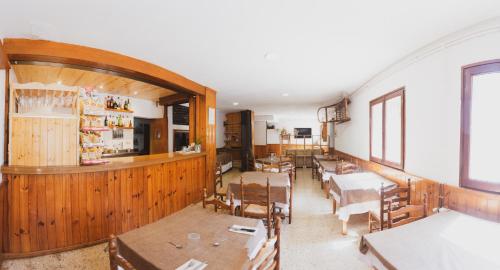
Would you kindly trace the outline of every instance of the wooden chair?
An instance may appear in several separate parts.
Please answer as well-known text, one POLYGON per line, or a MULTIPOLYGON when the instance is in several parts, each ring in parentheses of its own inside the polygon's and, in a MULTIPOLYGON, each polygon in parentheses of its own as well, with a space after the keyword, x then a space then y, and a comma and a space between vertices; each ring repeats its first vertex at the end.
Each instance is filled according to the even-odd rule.
POLYGON ((249 270, 280 270, 280 239, 281 219, 278 217, 275 222, 274 231, 274 236, 266 241, 266 242, 261 248, 254 259, 252 259, 250 263, 249 270))
POLYGON ((396 210, 389 210, 388 215, 388 228, 392 228, 407 224, 420 219, 427 217, 427 197, 424 193, 424 201, 423 205, 407 205, 396 210))
POLYGON ((261 219, 266 219, 265 223, 267 227, 268 233, 268 238, 270 238, 274 208, 274 203, 271 203, 270 196, 270 186, 269 179, 267 179, 267 185, 263 186, 255 183, 245 184, 242 176, 240 179, 240 198, 241 216, 244 217, 256 218, 261 219))
POLYGON ((249 171, 257 171, 256 162, 255 158, 253 157, 249 159, 249 171))
POLYGON ((279 166, 268 164, 262 163, 262 167, 261 171, 263 172, 267 172, 278 173, 280 172, 279 166))
POLYGON ((208 200, 207 191, 206 187, 203 190, 203 199, 202 204, 204 209, 208 205, 214 205, 214 210, 216 213, 219 209, 223 210, 227 210, 231 215, 235 215, 234 195, 232 192, 230 195, 229 205, 225 202, 215 197, 211 200, 208 200))
POLYGON ((116 270, 120 269, 117 267, 121 267, 124 270, 135 270, 137 269, 124 258, 119 255, 116 236, 112 234, 108 242, 109 256, 110 266, 110 270, 116 270))
POLYGON ((396 210, 410 204, 411 198, 411 183, 409 178, 407 182, 407 187, 394 187, 390 186, 385 188, 382 183, 380 198, 380 208, 369 211, 369 218, 368 225, 370 233, 376 230, 383 230, 384 228, 388 228, 388 212, 392 210, 396 210))
POLYGON ((336 174, 342 175, 343 174, 348 174, 356 172, 360 170, 360 168, 357 164, 357 160, 356 163, 351 162, 347 162, 343 160, 341 160, 341 161, 337 163, 335 170, 336 170, 336 174))
POLYGON ((222 170, 222 166, 220 162, 217 162, 215 170, 214 192, 214 197, 218 198, 223 201, 224 201, 227 194, 227 190, 224 188, 223 187, 222 170))
POLYGON ((284 172, 289 173, 290 177, 290 179, 292 179, 296 180, 296 156, 293 154, 287 154, 286 157, 292 160, 290 161, 283 161, 283 159, 281 155, 278 169, 279 167, 279 172, 284 172))

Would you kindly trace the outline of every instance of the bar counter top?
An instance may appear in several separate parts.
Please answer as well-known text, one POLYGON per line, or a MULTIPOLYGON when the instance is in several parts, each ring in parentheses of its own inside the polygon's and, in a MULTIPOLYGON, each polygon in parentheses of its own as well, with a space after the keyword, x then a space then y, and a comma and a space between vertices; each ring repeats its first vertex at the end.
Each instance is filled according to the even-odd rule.
POLYGON ((203 156, 207 156, 205 151, 200 153, 183 154, 177 153, 168 153, 148 155, 123 157, 109 158, 105 159, 110 162, 108 163, 100 165, 90 165, 86 166, 82 165, 78 166, 42 166, 38 167, 34 166, 20 166, 18 165, 14 166, 4 165, 1 169, 2 174, 28 174, 33 175, 56 174, 81 173, 86 172, 97 172, 115 170, 130 168, 140 167, 189 159, 203 156))

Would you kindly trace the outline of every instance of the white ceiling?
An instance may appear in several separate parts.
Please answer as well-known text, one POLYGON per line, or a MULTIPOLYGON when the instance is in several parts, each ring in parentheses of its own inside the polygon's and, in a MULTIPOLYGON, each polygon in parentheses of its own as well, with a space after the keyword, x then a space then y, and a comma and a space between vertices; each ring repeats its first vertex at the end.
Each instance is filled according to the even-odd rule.
POLYGON ((324 1, 302 0, 188 0, 166 1, 111 0, 49 1, 6 0, 0 6, 0 37, 35 37, 85 45, 118 52, 155 63, 200 83, 218 90, 218 107, 225 109, 233 108, 232 103, 238 101, 241 108, 266 105, 318 104, 335 98, 343 92, 351 92, 389 65, 415 50, 445 35, 490 18, 500 15, 500 0, 381 0, 377 1, 361 0, 336 0, 324 1), (271 53, 271 60, 266 60, 265 53, 271 53), (283 98, 281 93, 289 93, 289 97, 283 98))

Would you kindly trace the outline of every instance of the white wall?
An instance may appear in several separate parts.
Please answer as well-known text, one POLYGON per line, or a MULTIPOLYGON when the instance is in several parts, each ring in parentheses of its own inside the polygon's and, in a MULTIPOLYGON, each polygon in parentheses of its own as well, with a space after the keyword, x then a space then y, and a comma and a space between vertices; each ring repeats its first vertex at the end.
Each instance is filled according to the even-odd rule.
POLYGON ((351 121, 337 126, 336 149, 367 160, 369 159, 369 101, 379 96, 403 86, 406 88, 406 156, 405 171, 415 175, 455 185, 459 183, 460 114, 461 108, 461 67, 476 62, 500 58, 500 21, 493 26, 489 25, 467 29, 447 37, 405 59, 406 63, 394 66, 371 81, 352 95, 350 109, 351 121))
MULTIPOLYGON (((253 111, 256 119, 254 126, 255 145, 261 145, 270 144, 279 144, 279 132, 281 128, 285 128, 288 132, 293 133, 293 128, 312 128, 312 135, 320 135, 320 124, 318 121, 316 114, 317 108, 321 105, 294 105, 290 106, 258 106, 247 108, 239 108, 229 112, 239 111, 248 109, 253 111), (266 119, 270 117, 261 117, 263 116, 273 116, 276 128, 276 130, 268 130, 266 135, 265 121, 258 121, 266 119)), ((223 111, 217 110, 216 115, 217 126, 216 135, 217 147, 224 147, 224 130, 223 123, 227 111, 223 111)))
MULTIPOLYGON (((312 128, 312 135, 320 135, 320 124, 318 121, 316 113, 319 105, 296 105, 292 106, 262 106, 253 108, 256 117, 260 115, 272 115, 274 118, 275 130, 267 130, 267 144, 280 144, 279 136, 281 128, 285 128, 288 132, 293 134, 294 128, 312 128)), ((262 128, 255 128, 255 137, 259 138, 265 135, 266 130, 262 128)))
POLYGON ((154 119, 163 118, 164 112, 164 106, 160 105, 159 105, 154 101, 142 99, 134 98, 130 98, 131 104, 134 111, 134 117, 139 117, 143 118, 154 119))
POLYGON ((224 147, 225 144, 224 139, 224 129, 225 113, 222 111, 218 109, 216 109, 216 148, 220 148, 224 147))

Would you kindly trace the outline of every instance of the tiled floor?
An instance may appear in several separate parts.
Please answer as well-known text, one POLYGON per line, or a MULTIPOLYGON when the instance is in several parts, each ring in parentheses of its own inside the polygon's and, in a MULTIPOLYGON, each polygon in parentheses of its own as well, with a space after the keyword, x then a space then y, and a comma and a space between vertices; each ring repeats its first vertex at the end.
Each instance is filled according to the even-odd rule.
MULTIPOLYGON (((290 270, 299 269, 354 269, 370 269, 358 259, 359 254, 358 247, 360 235, 367 232, 367 215, 352 216, 349 225, 349 232, 347 236, 341 236, 341 223, 331 212, 331 201, 326 199, 321 191, 319 182, 311 179, 311 171, 307 169, 299 169, 294 195, 294 212, 293 223, 283 226, 282 235, 282 269, 290 270)), ((77 270, 84 269, 94 270, 109 269, 106 244, 96 246, 58 254, 26 259, 6 261, 2 264, 2 270, 12 269, 19 270, 27 269, 31 270, 36 269, 73 269, 77 270)), ((240 173, 234 170, 223 175, 224 182, 239 177, 240 173)))

